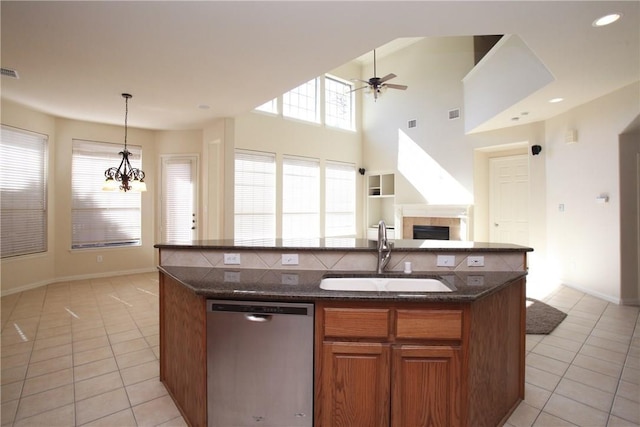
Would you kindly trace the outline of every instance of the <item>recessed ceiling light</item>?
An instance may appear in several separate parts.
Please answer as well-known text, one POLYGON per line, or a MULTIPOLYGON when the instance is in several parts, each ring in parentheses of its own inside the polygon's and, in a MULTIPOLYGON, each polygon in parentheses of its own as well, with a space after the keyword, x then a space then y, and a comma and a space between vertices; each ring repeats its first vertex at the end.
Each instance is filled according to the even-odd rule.
POLYGON ((596 27, 600 27, 608 25, 613 23, 620 19, 622 15, 618 13, 611 13, 613 14, 608 14, 599 18, 594 21, 593 20, 592 26, 596 27))
POLYGON ((559 98, 554 98, 549 100, 549 103, 558 103, 563 101, 565 99, 563 98, 557 97, 559 98))

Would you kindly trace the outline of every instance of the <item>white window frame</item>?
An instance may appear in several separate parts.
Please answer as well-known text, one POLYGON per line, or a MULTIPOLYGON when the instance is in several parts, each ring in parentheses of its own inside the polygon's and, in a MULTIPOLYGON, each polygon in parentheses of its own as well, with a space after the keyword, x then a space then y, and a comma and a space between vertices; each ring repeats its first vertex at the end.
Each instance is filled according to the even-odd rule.
POLYGON ((324 120, 326 126, 351 131, 355 130, 355 92, 353 92, 354 84, 338 77, 326 74, 325 76, 324 93, 324 103, 325 107, 324 120), (343 114, 339 114, 339 103, 341 97, 345 102, 346 106, 344 107, 347 111, 343 114), (342 92, 332 89, 332 85, 327 82, 332 82, 344 88, 342 92))
MULTIPOLYGON (((71 250, 82 249, 140 246, 142 242, 142 230, 141 193, 132 191, 126 192, 111 192, 101 191, 105 179, 104 172, 107 168, 116 166, 120 163, 122 147, 120 144, 73 139, 72 144, 72 195, 71 218, 72 225, 71 250)), ((131 154, 129 159, 133 168, 142 168, 142 146, 126 145, 131 154)))
POLYGON ((325 209, 324 216, 325 228, 324 233, 325 237, 356 237, 356 205, 357 193, 356 189, 357 181, 356 168, 355 164, 335 161, 326 161, 324 170, 325 172, 325 209), (346 219, 347 224, 340 226, 334 225, 341 222, 344 223, 346 219))
POLYGON ((275 240, 276 236, 276 154, 270 153, 236 149, 234 156, 234 240, 238 241, 255 240, 275 240), (255 162, 251 168, 249 162, 255 162), (243 161, 247 164, 239 164, 243 161))
POLYGON ((48 248, 47 235, 47 220, 48 212, 47 189, 48 153, 48 136, 8 126, 1 125, 0 158, 1 253, 2 259, 6 258, 46 252, 48 248))
POLYGON ((319 124, 321 120, 320 107, 320 78, 315 78, 283 94, 283 104, 282 108, 284 117, 291 118, 313 123, 319 124))

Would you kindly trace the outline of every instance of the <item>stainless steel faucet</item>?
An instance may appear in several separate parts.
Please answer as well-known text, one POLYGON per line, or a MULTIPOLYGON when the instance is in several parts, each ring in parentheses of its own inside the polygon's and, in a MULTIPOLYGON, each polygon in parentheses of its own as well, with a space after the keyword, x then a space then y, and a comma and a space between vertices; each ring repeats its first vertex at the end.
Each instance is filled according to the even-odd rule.
POLYGON ((380 220, 378 226, 378 235, 377 246, 378 254, 377 273, 382 274, 385 268, 389 261, 391 253, 391 247, 388 242, 386 225, 384 220, 380 220))

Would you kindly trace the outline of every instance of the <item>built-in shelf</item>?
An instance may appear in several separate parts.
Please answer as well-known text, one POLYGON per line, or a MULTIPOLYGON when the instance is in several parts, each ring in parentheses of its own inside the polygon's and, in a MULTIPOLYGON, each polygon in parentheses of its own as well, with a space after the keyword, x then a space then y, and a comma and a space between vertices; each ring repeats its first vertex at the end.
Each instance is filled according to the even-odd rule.
POLYGON ((377 225, 380 220, 384 220, 388 228, 388 237, 394 239, 395 213, 394 215, 395 197, 395 174, 391 173, 374 173, 367 176, 367 211, 366 215, 367 227, 367 238, 372 239, 377 239, 377 225))

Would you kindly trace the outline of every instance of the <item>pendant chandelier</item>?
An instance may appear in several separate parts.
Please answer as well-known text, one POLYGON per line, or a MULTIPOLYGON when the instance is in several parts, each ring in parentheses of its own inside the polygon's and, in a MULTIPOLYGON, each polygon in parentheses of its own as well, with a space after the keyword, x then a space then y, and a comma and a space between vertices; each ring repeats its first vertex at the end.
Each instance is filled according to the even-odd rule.
POLYGON ((123 157, 118 167, 111 167, 104 172, 106 179, 103 186, 103 191, 121 191, 125 192, 129 191, 142 192, 146 191, 146 185, 144 181, 145 174, 141 169, 133 168, 129 161, 129 157, 132 153, 127 150, 127 138, 128 100, 133 96, 124 92, 121 97, 125 98, 125 122, 124 145, 124 150, 118 153, 123 157))

